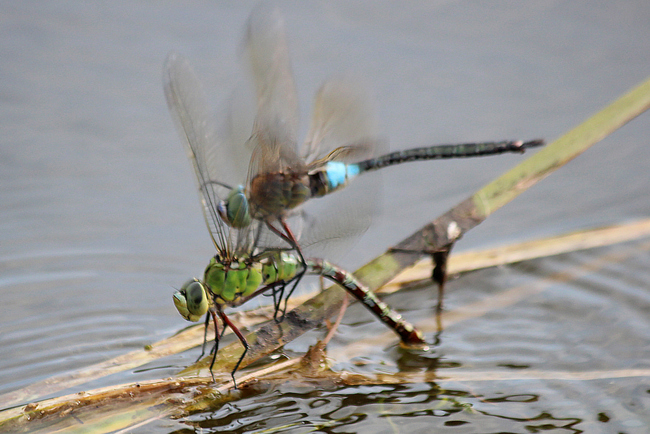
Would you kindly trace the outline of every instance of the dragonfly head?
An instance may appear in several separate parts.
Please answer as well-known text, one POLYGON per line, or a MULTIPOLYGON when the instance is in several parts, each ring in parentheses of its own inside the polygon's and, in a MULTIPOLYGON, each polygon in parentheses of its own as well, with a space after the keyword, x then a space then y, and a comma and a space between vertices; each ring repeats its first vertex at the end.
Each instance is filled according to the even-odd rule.
POLYGON ((244 190, 244 186, 240 185, 231 190, 226 200, 220 202, 217 207, 220 216, 226 224, 234 228, 240 229, 249 226, 251 222, 249 203, 244 190))
POLYGON ((182 317, 189 321, 198 322, 209 309, 209 304, 208 297, 203 284, 196 279, 191 279, 184 284, 179 291, 175 292, 173 296, 173 300, 176 307, 182 317))

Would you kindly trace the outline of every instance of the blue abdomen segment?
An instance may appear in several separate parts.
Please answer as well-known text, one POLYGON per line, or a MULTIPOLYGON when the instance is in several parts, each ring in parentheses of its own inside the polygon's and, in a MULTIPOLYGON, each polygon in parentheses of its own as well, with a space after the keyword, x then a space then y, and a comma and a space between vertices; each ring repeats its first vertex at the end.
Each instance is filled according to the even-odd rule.
POLYGON ((337 190, 343 187, 354 178, 363 172, 358 164, 348 164, 341 162, 331 161, 313 172, 309 173, 309 179, 311 194, 312 197, 321 197, 337 190))
POLYGON ((324 166, 327 182, 328 193, 334 191, 346 185, 346 184, 360 173, 359 166, 355 164, 348 164, 340 162, 329 162, 324 166))

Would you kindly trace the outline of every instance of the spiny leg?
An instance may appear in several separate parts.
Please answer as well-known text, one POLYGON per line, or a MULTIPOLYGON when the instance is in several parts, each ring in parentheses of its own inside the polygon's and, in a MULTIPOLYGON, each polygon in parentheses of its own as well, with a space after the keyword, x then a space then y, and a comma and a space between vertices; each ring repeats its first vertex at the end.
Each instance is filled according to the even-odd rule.
MULTIPOLYGON (((299 256, 301 264, 301 270, 286 284, 292 284, 291 288, 284 298, 284 306, 282 310, 282 320, 286 313, 288 300, 292 295, 301 280, 305 274, 307 270, 307 264, 297 240, 295 236, 286 222, 285 218, 283 216, 280 220, 280 222, 287 235, 291 240, 299 256)), ((284 292, 284 287, 282 291, 284 292)))
MULTIPOLYGON (((218 340, 220 341, 223 337, 226 331, 226 327, 223 327, 220 334, 219 333, 218 340)), ((212 350, 211 348, 210 354, 215 354, 218 348, 218 345, 213 345, 212 350)), ((217 340, 216 338, 216 334, 218 333, 216 317, 215 318, 214 322, 215 330, 215 341, 217 340)))
POLYGON ((287 286, 287 282, 281 282, 274 286, 272 294, 273 300, 274 309, 274 313, 273 317, 275 322, 279 323, 283 321, 286 311, 286 302, 285 304, 285 308, 283 311, 281 308, 282 301, 284 296, 284 292, 287 286), (282 312, 281 316, 277 317, 279 312, 282 312))
MULTIPOLYGON (((207 336, 209 324, 210 316, 210 314, 211 313, 207 312, 204 324, 204 337, 202 346, 202 350, 200 355, 195 362, 195 363, 202 359, 205 354, 205 350, 207 342, 207 336)), ((216 327, 215 330, 216 332, 216 327)))
POLYGON ((296 250, 300 257, 302 262, 304 259, 301 250, 296 238, 293 233, 288 226, 284 217, 282 217, 277 219, 280 223, 282 230, 277 228, 273 225, 271 221, 265 220, 267 226, 271 231, 277 235, 288 244, 291 248, 296 250))
MULTIPOLYGON (((234 369, 232 370, 231 375, 235 389, 238 388, 235 377, 236 372, 244 358, 249 348, 249 344, 239 329, 235 326, 221 309, 219 309, 218 313, 222 320, 224 324, 224 329, 227 325, 233 331, 240 341, 244 347, 244 350, 241 356, 235 365, 234 369)), ((211 368, 212 371, 212 365, 211 368)))
MULTIPOLYGON (((291 296, 297 287, 306 272, 306 263, 302 270, 293 277, 290 281, 283 285, 281 296, 282 297, 286 286, 291 285, 290 289, 284 298, 284 305, 281 310, 281 316, 279 320, 276 319, 276 322, 282 322, 286 314, 286 311, 288 307, 288 301, 291 296)), ((274 319, 277 315, 277 309, 276 311, 276 315, 274 315, 274 319)))
MULTIPOLYGON (((208 313, 212 316, 215 328, 215 344, 213 348, 213 354, 211 362, 209 369, 213 382, 216 382, 213 371, 213 367, 215 363, 219 345, 220 340, 220 336, 218 331, 216 315, 214 309, 210 309, 208 313)), ((224 321, 224 325, 221 337, 225 331, 226 327, 226 323, 224 321)))
POLYGON ((301 264, 301 269, 290 281, 283 284, 280 290, 280 294, 276 304, 276 292, 273 293, 275 310, 274 315, 274 320, 278 323, 282 322, 286 314, 288 300, 307 271, 307 264, 303 255, 301 249, 295 236, 286 222, 286 218, 282 217, 278 219, 284 232, 274 226, 268 221, 266 222, 269 229, 289 244, 298 254, 301 264), (286 285, 292 285, 286 296, 284 294, 286 285), (280 308, 281 302, 284 297, 284 307, 280 308), (278 319, 278 313, 281 312, 281 316, 278 319))

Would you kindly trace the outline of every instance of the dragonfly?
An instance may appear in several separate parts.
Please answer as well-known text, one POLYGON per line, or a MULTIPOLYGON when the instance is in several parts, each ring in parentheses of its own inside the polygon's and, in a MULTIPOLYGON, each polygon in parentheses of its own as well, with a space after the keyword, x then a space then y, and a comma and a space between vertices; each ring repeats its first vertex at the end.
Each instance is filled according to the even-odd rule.
MULTIPOLYGON (((395 332, 406 346, 425 346, 426 342, 422 333, 385 303, 350 273, 322 259, 313 258, 301 259, 296 256, 275 250, 252 256, 232 257, 230 264, 217 254, 206 268, 203 281, 195 278, 188 280, 172 297, 178 311, 186 320, 197 322, 205 315, 205 333, 211 318, 215 329, 215 345, 212 351, 213 355, 209 369, 214 381, 213 369, 219 345, 220 338, 229 326, 243 345, 244 350, 231 372, 234 387, 238 388, 235 375, 250 346, 243 334, 224 312, 224 308, 238 306, 277 285, 284 285, 296 276, 302 266, 306 268, 301 272, 322 276, 338 284, 360 301, 377 317, 395 332), (223 327, 219 334, 217 316, 222 320, 223 327)), ((206 338, 204 336, 204 345, 199 360, 204 356, 206 338)))
MULTIPOLYGON (((244 146, 252 151, 245 184, 238 181, 231 185, 216 174, 217 178, 204 180, 223 188, 216 200, 218 214, 225 223, 234 229, 244 229, 256 221, 261 221, 303 259, 303 249, 293 228, 305 226, 301 206, 310 199, 324 197, 339 191, 363 174, 406 162, 494 155, 505 153, 523 153, 526 149, 543 145, 543 140, 510 140, 430 146, 395 152, 377 156, 382 145, 373 132, 365 98, 353 84, 336 81, 326 82, 319 90, 314 100, 311 124, 305 140, 300 149, 297 142, 298 110, 296 91, 283 21, 277 9, 261 6, 254 10, 248 22, 244 44, 253 80, 257 111, 250 136, 244 146)), ((363 232, 369 219, 347 219, 346 225, 356 224, 358 228, 348 228, 348 233, 363 232)), ((349 205, 358 211, 357 216, 371 211, 359 209, 373 196, 369 193, 369 198, 349 205)), ((299 273, 285 298, 285 304, 300 280, 299 273)), ((224 157, 223 161, 232 163, 234 159, 224 157)))
POLYGON ((218 144, 214 132, 215 128, 199 82, 187 61, 180 54, 172 53, 167 58, 164 69, 164 88, 167 102, 194 171, 205 221, 217 252, 206 267, 202 279, 190 279, 173 296, 174 303, 181 316, 190 321, 199 321, 205 314, 205 328, 207 337, 207 326, 211 320, 215 330, 213 354, 210 369, 212 376, 220 339, 228 326, 242 343, 244 350, 230 374, 236 388, 235 375, 249 348, 246 338, 223 310, 228 307, 236 307, 262 294, 269 293, 279 300, 282 296, 276 297, 276 288, 282 288, 306 274, 322 276, 338 284, 369 308, 372 313, 393 330, 406 345, 424 345, 425 341, 422 334, 399 314, 395 312, 351 274, 323 259, 307 258, 294 252, 290 249, 278 247, 277 236, 261 218, 239 228, 228 225, 222 217, 219 210, 220 200, 218 195, 223 186, 220 182, 215 182, 228 162, 214 156, 218 144), (221 334, 218 323, 220 318, 222 325, 221 334))

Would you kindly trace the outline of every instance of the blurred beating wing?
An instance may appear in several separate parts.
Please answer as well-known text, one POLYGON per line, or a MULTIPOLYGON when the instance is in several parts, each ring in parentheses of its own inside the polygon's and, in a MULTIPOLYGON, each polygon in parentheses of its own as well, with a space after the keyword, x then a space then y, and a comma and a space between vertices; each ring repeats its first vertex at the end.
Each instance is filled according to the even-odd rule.
POLYGON ((314 99, 309 131, 300 153, 306 161, 311 162, 320 159, 348 162, 359 161, 376 156, 376 137, 377 123, 374 118, 369 96, 367 92, 359 79, 344 77, 338 77, 327 81, 320 87, 314 99))
POLYGON ((254 9, 248 21, 244 43, 245 54, 248 59, 257 101, 257 111, 251 139, 253 152, 249 169, 249 182, 256 174, 281 171, 290 169, 294 171, 303 170, 304 164, 297 154, 298 106, 295 85, 290 63, 287 40, 281 15, 277 9, 263 5, 254 9))
MULTIPOLYGON (((368 93, 360 80, 347 77, 340 77, 326 81, 315 95, 309 132, 300 152, 306 156, 310 170, 329 161, 340 161, 348 163, 373 157, 385 153, 387 143, 377 138, 377 123, 368 93)), ((335 261, 344 253, 348 251, 357 239, 369 226, 373 216, 378 213, 381 203, 381 173, 369 173, 356 178, 346 187, 322 198, 309 200, 304 206, 301 215, 303 231, 300 242, 304 253, 309 256, 318 256, 325 255, 329 259, 335 261)), ((292 220, 298 220, 297 216, 292 220)))
POLYGON ((214 244, 221 255, 226 258, 232 257, 235 248, 249 242, 247 233, 230 229, 220 218, 217 211, 217 205, 229 189, 214 182, 221 180, 222 172, 221 168, 229 163, 219 152, 217 132, 200 84, 186 59, 176 53, 169 53, 164 68, 164 86, 167 102, 178 131, 185 146, 185 150, 194 170, 202 204, 204 216, 214 244))

